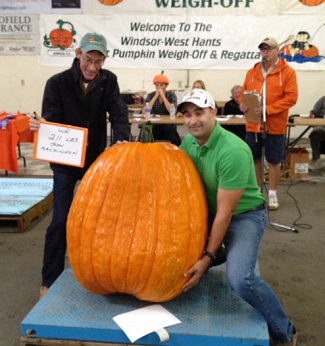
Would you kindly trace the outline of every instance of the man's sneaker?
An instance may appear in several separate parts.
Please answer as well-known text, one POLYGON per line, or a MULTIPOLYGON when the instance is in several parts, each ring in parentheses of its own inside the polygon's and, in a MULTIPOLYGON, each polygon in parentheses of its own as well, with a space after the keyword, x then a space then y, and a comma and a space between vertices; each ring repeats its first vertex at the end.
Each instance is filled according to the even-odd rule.
POLYGON ((312 170, 320 170, 322 167, 321 160, 319 159, 315 160, 313 160, 309 162, 309 169, 312 170))
POLYGON ((271 210, 275 210, 279 208, 279 205, 278 200, 276 195, 269 195, 268 204, 268 208, 271 210))

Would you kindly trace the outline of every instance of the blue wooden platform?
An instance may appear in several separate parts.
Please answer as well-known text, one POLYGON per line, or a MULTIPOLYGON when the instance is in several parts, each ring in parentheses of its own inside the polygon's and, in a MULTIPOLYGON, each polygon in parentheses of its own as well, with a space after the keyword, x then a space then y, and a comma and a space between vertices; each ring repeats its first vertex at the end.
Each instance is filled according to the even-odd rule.
POLYGON ((13 178, 0 178, 0 232, 21 232, 28 228, 33 221, 49 210, 52 206, 53 196, 52 192, 53 186, 53 178, 20 178, 13 178))
POLYGON ((53 185, 53 178, 0 178, 0 189, 1 193, 0 198, 0 216, 5 215, 12 216, 21 215, 44 199, 50 194, 52 193, 53 185))
MULTIPOLYGON (((237 296, 228 286, 225 281, 225 264, 217 268, 210 269, 203 277, 199 285, 169 302, 161 304, 183 322, 166 328, 170 335, 170 340, 161 343, 156 333, 152 333, 141 338, 132 344, 150 345, 191 346, 213 345, 232 346, 269 346, 268 328, 265 321, 260 314, 237 296)), ((77 340, 93 342, 118 343, 131 344, 126 335, 112 319, 116 315, 150 305, 129 295, 95 295, 87 291, 76 282, 71 269, 66 269, 42 299, 38 302, 21 323, 21 329, 22 337, 67 340, 77 340)))

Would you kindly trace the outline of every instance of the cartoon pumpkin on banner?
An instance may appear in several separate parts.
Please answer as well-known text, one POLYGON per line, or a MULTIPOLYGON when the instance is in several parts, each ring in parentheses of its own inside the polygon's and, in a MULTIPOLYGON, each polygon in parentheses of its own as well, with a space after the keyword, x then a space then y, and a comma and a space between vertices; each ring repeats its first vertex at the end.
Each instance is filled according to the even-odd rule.
POLYGON ((299 63, 310 62, 318 62, 325 58, 319 55, 319 51, 317 47, 310 43, 310 34, 305 31, 299 31, 297 35, 290 35, 285 41, 280 44, 281 47, 279 51, 279 57, 283 58, 288 61, 294 61, 299 63))
POLYGON ((193 163, 187 155, 177 147, 169 143, 149 143, 132 142, 115 145, 105 150, 87 171, 78 188, 69 213, 67 225, 67 239, 69 260, 77 281, 84 287, 93 293, 102 294, 120 293, 133 295, 139 299, 152 302, 161 302, 173 299, 182 292, 182 286, 189 280, 183 275, 202 255, 207 235, 207 206, 203 186, 198 173, 193 163))
POLYGON ((100 2, 101 3, 108 6, 113 6, 118 4, 122 2, 124 0, 99 0, 100 2))
POLYGON ((69 22, 64 21, 60 19, 56 22, 59 26, 58 28, 51 31, 49 37, 46 34, 44 37, 44 41, 43 43, 45 47, 52 48, 58 48, 62 50, 63 50, 71 46, 75 41, 74 37, 76 33, 75 29, 74 31, 74 26, 69 22), (70 30, 63 28, 63 27, 68 25, 70 30))
POLYGON ((305 57, 312 58, 318 56, 319 52, 317 47, 309 43, 310 36, 308 32, 304 31, 300 31, 296 36, 290 36, 285 43, 288 43, 280 49, 280 53, 287 55, 292 56, 299 54, 305 57))
POLYGON ((325 0, 299 0, 303 5, 310 6, 317 6, 323 3, 325 3, 325 0))

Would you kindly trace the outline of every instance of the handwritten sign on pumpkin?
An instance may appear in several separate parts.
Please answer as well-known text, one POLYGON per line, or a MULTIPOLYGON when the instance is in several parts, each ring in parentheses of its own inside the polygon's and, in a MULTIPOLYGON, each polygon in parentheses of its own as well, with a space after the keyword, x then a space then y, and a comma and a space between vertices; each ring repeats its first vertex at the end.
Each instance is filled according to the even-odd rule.
POLYGON ((84 165, 88 134, 88 129, 86 128, 72 126, 49 122, 42 122, 39 129, 36 133, 34 140, 33 158, 39 160, 73 166, 80 167, 84 167, 84 165))

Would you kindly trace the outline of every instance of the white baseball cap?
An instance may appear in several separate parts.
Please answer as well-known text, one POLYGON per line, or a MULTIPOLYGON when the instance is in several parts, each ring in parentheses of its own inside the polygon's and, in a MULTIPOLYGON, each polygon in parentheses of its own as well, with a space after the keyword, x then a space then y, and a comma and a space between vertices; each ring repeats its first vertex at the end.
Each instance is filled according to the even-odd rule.
POLYGON ((215 109, 215 101, 213 96, 208 92, 202 89, 193 89, 190 93, 185 96, 184 97, 181 103, 178 105, 177 110, 178 112, 182 112, 182 109, 185 103, 192 103, 196 105, 201 108, 206 108, 211 107, 209 108, 215 109))

